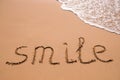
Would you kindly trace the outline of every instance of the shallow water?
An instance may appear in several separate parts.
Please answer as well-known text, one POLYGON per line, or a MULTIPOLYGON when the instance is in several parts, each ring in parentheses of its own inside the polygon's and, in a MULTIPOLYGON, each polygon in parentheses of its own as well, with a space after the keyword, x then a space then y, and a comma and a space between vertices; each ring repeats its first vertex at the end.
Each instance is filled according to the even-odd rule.
POLYGON ((62 3, 62 9, 67 10, 69 10, 75 13, 80 19, 84 21, 84 22, 97 27, 102 28, 111 32, 116 32, 114 33, 120 34, 120 0, 60 0, 58 1, 62 3))

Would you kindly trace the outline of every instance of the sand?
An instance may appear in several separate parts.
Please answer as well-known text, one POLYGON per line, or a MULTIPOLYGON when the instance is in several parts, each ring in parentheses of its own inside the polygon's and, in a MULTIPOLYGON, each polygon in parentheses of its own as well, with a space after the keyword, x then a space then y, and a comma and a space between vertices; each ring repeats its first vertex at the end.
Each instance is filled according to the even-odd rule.
POLYGON ((49 80, 89 80, 120 80, 120 68, 119 70, 120 64, 120 48, 120 35, 103 30, 89 25, 80 20, 76 15, 69 11, 62 10, 60 6, 62 5, 57 1, 53 0, 0 0, 0 38, 0 80, 49 80), (82 50, 82 58, 85 62, 92 59, 96 59, 93 54, 93 47, 96 45, 102 45, 106 47, 106 52, 99 54, 99 58, 106 60, 111 59, 115 60, 114 61, 109 63, 104 63, 97 60, 93 63, 89 64, 81 64, 78 59, 78 54, 76 53, 76 49, 78 49, 79 44, 78 39, 79 37, 83 37, 85 38, 85 42, 84 46, 82 50), (31 64, 33 57, 35 47, 40 46, 42 45, 45 46, 50 46, 54 48, 55 52, 54 56, 53 61, 62 63, 59 65, 50 65, 48 61, 49 57, 49 49, 46 53, 45 58, 43 63, 38 63, 41 54, 39 53, 38 52, 36 60, 35 65, 31 64), (19 65, 13 66, 5 64, 7 61, 11 62, 16 62, 21 61, 25 58, 23 56, 15 55, 15 49, 19 47, 22 46, 26 46, 28 47, 18 51, 21 53, 28 55, 28 60, 24 63, 19 65), (64 43, 67 42, 68 44, 69 59, 75 59, 79 62, 72 64, 67 64, 65 61, 65 52, 66 46, 62 44, 64 43))

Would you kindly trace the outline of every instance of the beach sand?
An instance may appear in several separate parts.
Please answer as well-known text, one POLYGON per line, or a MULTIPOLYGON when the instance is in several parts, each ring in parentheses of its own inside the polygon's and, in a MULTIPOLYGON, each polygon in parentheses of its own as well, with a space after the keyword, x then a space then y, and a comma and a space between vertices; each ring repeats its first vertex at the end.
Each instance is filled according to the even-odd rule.
POLYGON ((120 48, 120 35, 106 31, 107 30, 100 29, 89 25, 80 20, 76 15, 69 11, 65 11, 60 8, 61 4, 57 1, 53 0, 0 0, 0 54, 0 80, 54 80, 120 80, 120 75, 119 77, 120 71, 120 48), (96 45, 102 45, 106 47, 106 52, 99 54, 98 54, 100 58, 105 60, 112 59, 115 61, 108 63, 99 62, 101 61, 97 60, 96 61, 96 62, 89 64, 81 64, 78 59, 78 55, 76 52, 77 48, 78 49, 79 44, 78 38, 80 37, 84 37, 85 39, 85 43, 82 50, 82 57, 84 61, 87 61, 92 59, 96 59, 93 54, 93 47, 96 45), (39 52, 36 58, 36 61, 34 65, 31 64, 33 57, 35 47, 43 45, 44 46, 45 46, 51 46, 55 51, 53 61, 58 62, 60 62, 60 65, 51 65, 48 63, 48 59, 50 55, 49 52, 50 51, 46 52, 45 57, 43 64, 42 63, 38 63, 40 57, 39 52), (21 46, 26 46, 28 47, 24 49, 19 51, 21 53, 26 54, 28 55, 28 59, 25 63, 18 65, 12 66, 4 63, 8 62, 6 61, 13 62, 17 62, 23 60, 24 58, 23 56, 19 56, 15 54, 15 49, 21 46), (76 59, 78 63, 71 64, 67 64, 65 61, 65 45, 62 44, 66 42, 67 41, 68 45, 69 58, 76 59))

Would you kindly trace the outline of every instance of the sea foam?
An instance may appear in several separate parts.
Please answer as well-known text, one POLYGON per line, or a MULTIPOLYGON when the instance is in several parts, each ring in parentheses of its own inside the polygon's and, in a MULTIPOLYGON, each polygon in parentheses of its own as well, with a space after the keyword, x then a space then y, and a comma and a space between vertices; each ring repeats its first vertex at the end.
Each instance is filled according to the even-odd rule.
POLYGON ((60 0, 58 1, 62 3, 62 4, 61 8, 65 10, 69 10, 75 13, 80 19, 84 21, 84 22, 97 27, 102 28, 108 31, 118 33, 116 34, 120 34, 120 0, 60 0))

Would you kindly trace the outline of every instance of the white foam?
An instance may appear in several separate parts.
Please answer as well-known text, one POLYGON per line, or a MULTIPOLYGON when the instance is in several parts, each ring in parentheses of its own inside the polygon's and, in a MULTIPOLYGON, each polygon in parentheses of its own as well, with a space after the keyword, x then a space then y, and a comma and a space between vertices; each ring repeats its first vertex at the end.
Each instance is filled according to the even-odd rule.
POLYGON ((114 33, 120 34, 120 0, 60 0, 58 1, 62 3, 62 9, 67 10, 69 10, 75 13, 80 19, 84 21, 84 22, 97 27, 102 28, 111 32, 116 32, 114 33))

